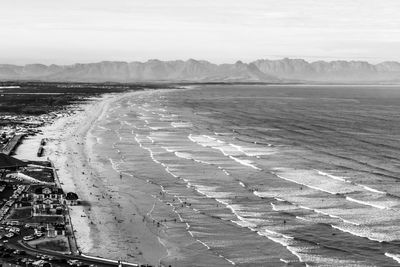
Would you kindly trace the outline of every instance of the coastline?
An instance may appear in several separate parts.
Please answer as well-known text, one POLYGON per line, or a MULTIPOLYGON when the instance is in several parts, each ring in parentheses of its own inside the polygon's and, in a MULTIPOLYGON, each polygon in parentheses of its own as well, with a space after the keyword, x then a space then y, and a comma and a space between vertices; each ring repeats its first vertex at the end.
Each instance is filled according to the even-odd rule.
MULTIPOLYGON (((351 172, 333 168, 338 162, 351 165, 355 163, 325 154, 326 150, 320 144, 326 137, 326 131, 312 128, 318 134, 310 140, 316 152, 286 142, 299 137, 298 126, 328 106, 333 114, 343 114, 339 103, 354 112, 346 118, 343 125, 326 113, 321 119, 334 122, 340 132, 325 140, 333 146, 340 137, 345 147, 350 139, 340 133, 349 134, 347 127, 355 114, 359 114, 353 105, 354 100, 330 98, 314 103, 314 98, 284 97, 282 103, 258 90, 249 99, 238 92, 241 101, 225 101, 227 89, 215 90, 212 101, 206 90, 190 92, 193 96, 164 95, 162 91, 135 92, 136 96, 123 99, 110 96, 110 100, 103 99, 89 106, 68 125, 55 132, 64 134, 50 141, 58 142, 53 153, 64 159, 59 165, 71 176, 70 185, 87 204, 74 214, 76 224, 83 223, 80 230, 81 250, 88 250, 90 254, 116 259, 125 254, 132 261, 157 265, 157 260, 165 266, 175 261, 174 266, 212 266, 243 265, 271 263, 271 266, 315 264, 358 265, 365 266, 367 262, 390 265, 395 251, 396 232, 388 232, 385 224, 375 221, 364 223, 360 218, 376 219, 378 215, 394 225, 396 214, 389 211, 398 204, 393 198, 398 192, 391 181, 378 176, 360 180, 358 171, 351 172), (256 121, 269 111, 272 118, 284 118, 277 126, 282 127, 277 138, 274 123, 256 121), (303 111, 294 118, 285 113, 286 102, 303 111), (382 244, 376 253, 363 254, 363 248, 382 244), (308 249, 310 235, 321 245, 308 249), (249 102, 255 102, 248 115, 242 112, 249 102), (175 210, 179 220, 168 214, 171 207, 175 210), (343 246, 358 253, 352 253, 339 249, 343 246), (325 247, 327 236, 333 246, 325 247), (232 129, 244 122, 243 128, 232 129), (263 126, 266 131, 259 131, 263 126)), ((381 139, 362 148, 372 164, 376 163, 372 152, 381 139)), ((385 121, 389 118, 375 110, 377 117, 385 121)), ((355 139, 359 132, 358 128, 350 128, 355 139)), ((392 166, 385 165, 385 171, 396 171, 392 166)), ((352 151, 353 155, 357 160, 358 151, 352 151)), ((359 122, 369 122, 370 118, 364 118, 359 122)), ((367 137, 359 142, 372 141, 367 137)), ((371 132, 377 137, 382 132, 371 132)), ((274 92, 280 97, 280 89, 274 92)))
MULTIPOLYGON (((117 173, 112 173, 106 168, 102 168, 101 163, 97 162, 92 147, 95 143, 95 137, 90 133, 96 122, 105 116, 112 103, 128 96, 144 93, 146 91, 137 91, 121 94, 109 94, 82 105, 79 111, 70 116, 59 118, 51 124, 42 128, 43 133, 26 139, 16 151, 16 158, 39 160, 47 157, 54 162, 64 191, 69 192, 76 192, 82 201, 83 205, 69 207, 70 214, 78 247, 82 253, 92 256, 98 256, 116 259, 121 259, 128 262, 138 262, 158 265, 161 259, 171 254, 159 236, 160 232, 155 231, 139 216, 130 218, 130 232, 137 233, 133 238, 137 240, 134 244, 129 245, 130 253, 124 258, 120 257, 123 252, 118 247, 118 241, 111 240, 119 226, 119 221, 111 222, 112 216, 105 217, 104 214, 112 214, 121 207, 120 200, 112 201, 119 196, 110 191, 104 181, 104 176, 115 176, 117 173), (47 138, 44 157, 38 158, 36 154, 41 138, 47 138), (110 198, 104 198, 105 194, 110 198)), ((144 203, 139 201, 132 205, 132 214, 140 214, 139 210, 148 210, 147 205, 153 205, 153 203, 144 203)), ((142 186, 147 186, 145 182, 142 186)))

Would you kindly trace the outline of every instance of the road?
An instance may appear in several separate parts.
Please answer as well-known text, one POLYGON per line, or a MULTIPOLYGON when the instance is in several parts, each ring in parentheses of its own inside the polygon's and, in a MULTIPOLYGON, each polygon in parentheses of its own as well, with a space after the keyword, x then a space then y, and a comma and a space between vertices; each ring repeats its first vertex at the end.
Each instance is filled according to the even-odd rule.
MULTIPOLYGON (((25 251, 29 254, 35 256, 39 254, 47 256, 52 256, 59 259, 71 260, 78 260, 85 264, 90 265, 95 265, 101 267, 105 267, 118 266, 118 263, 116 261, 112 262, 112 260, 97 258, 88 257, 79 255, 69 255, 52 251, 45 251, 33 248, 27 245, 22 241, 18 240, 18 237, 9 240, 9 242, 4 244, 6 247, 23 251, 25 251)), ((123 266, 139 266, 139 264, 125 263, 124 262, 123 266)))

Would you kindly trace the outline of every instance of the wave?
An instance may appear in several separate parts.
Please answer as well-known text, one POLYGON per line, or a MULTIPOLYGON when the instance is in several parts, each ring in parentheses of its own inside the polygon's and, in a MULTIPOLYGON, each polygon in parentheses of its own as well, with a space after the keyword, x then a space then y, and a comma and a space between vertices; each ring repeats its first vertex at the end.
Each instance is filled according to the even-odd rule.
POLYGON ((119 164, 115 162, 112 158, 109 158, 109 160, 113 169, 117 172, 120 172, 119 167, 118 169, 119 165, 119 164))
POLYGON ((233 134, 234 133, 226 132, 215 132, 213 133, 217 136, 232 136, 233 134))
POLYGON ((326 173, 322 171, 315 169, 315 171, 319 172, 317 173, 323 176, 325 176, 333 179, 336 180, 344 182, 349 182, 346 179, 346 177, 335 176, 328 173, 326 173))
MULTIPOLYGON (((294 238, 288 235, 283 234, 264 228, 260 228, 260 225, 265 224, 266 221, 261 219, 262 214, 260 213, 246 211, 247 207, 241 207, 237 205, 232 205, 230 200, 234 197, 234 193, 219 191, 221 189, 216 186, 210 186, 191 184, 191 187, 200 194, 216 201, 222 204, 227 208, 231 210, 232 214, 234 214, 237 220, 232 220, 231 222, 241 227, 247 228, 252 231, 256 231, 259 235, 264 236, 274 242, 285 246, 287 250, 295 256, 302 262, 304 257, 307 257, 307 248, 303 248, 296 246, 291 246, 292 242, 294 242, 294 238)), ((187 159, 193 159, 193 155, 184 152, 174 151, 177 156, 186 158, 187 159)), ((243 160, 233 157, 233 160, 238 161, 243 165, 254 168, 254 167, 260 169, 255 165, 249 166, 250 162, 246 160, 243 160)), ((164 165, 167 172, 173 176, 178 177, 168 165, 164 165)), ((196 242, 202 243, 205 247, 210 247, 209 245, 200 240, 196 242)), ((146 149, 151 153, 151 149, 146 148, 142 144, 142 148, 146 149)), ((188 184, 190 182, 186 179, 180 178, 188 184)), ((246 186, 242 181, 241 187, 246 186)), ((141 145, 139 138, 136 139, 141 145)), ((179 214, 180 220, 184 221, 180 216, 179 214)), ((158 161, 159 165, 163 163, 158 161)))
POLYGON ((352 184, 352 185, 361 187, 366 190, 375 193, 381 194, 385 194, 387 193, 361 184, 355 183, 346 179, 347 177, 334 176, 334 175, 328 173, 315 169, 318 173, 319 174, 336 180, 352 184))
MULTIPOLYGON (((251 157, 255 157, 259 158, 259 156, 264 155, 270 155, 275 153, 275 150, 270 149, 272 148, 265 149, 267 148, 257 147, 247 147, 241 146, 234 144, 230 143, 229 145, 235 148, 239 151, 243 153, 245 155, 251 157)), ((257 142, 254 142, 254 144, 257 144, 257 142)))
POLYGON ((375 189, 374 189, 370 187, 363 185, 359 185, 361 186, 368 191, 375 193, 384 194, 386 195, 388 193, 375 189))
POLYGON ((340 216, 335 215, 331 214, 328 213, 317 209, 314 209, 309 207, 301 206, 297 206, 304 209, 310 210, 318 214, 321 214, 332 218, 337 219, 345 223, 354 225, 359 226, 360 226, 360 223, 353 222, 340 217, 340 216))
POLYGON ((397 262, 400 263, 400 254, 395 254, 386 252, 384 255, 390 258, 391 258, 397 262))
POLYGON ((337 192, 329 191, 330 190, 320 188, 315 186, 309 185, 305 183, 285 177, 274 172, 271 172, 271 173, 280 178, 284 180, 292 182, 297 184, 302 185, 315 190, 320 191, 333 195, 337 195, 337 192))
POLYGON ((187 137, 193 142, 199 144, 204 147, 209 147, 215 149, 220 150, 223 155, 228 156, 239 156, 239 155, 251 157, 255 157, 259 158, 259 156, 264 155, 270 155, 276 153, 270 148, 267 149, 262 147, 249 147, 241 146, 236 144, 228 143, 224 141, 208 135, 196 135, 191 134, 187 137))
POLYGON ((210 250, 210 247, 204 242, 198 239, 195 240, 204 246, 209 250, 210 250))
POLYGON ((388 207, 379 205, 370 203, 365 201, 358 200, 351 197, 346 196, 346 200, 357 203, 363 205, 369 206, 380 209, 391 209, 388 207))
POLYGON ((175 128, 188 128, 193 127, 193 124, 190 122, 171 122, 171 126, 175 128))
MULTIPOLYGON (((257 234, 261 236, 263 236, 269 239, 274 242, 286 247, 286 249, 299 259, 299 261, 304 263, 304 260, 302 256, 298 253, 298 249, 295 249, 297 248, 291 246, 292 243, 294 239, 294 237, 289 236, 280 234, 276 232, 268 230, 263 230, 265 231, 258 231, 257 234)), ((307 263, 306 266, 308 266, 307 263)))
POLYGON ((179 152, 177 151, 173 153, 177 156, 176 157, 185 159, 189 160, 193 160, 193 158, 191 154, 183 152, 179 152))
POLYGON ((98 125, 97 123, 96 127, 102 130, 107 131, 112 130, 101 125, 98 125))
POLYGON ((392 241, 392 239, 384 238, 379 239, 371 236, 364 232, 356 231, 353 228, 353 231, 351 230, 350 229, 335 225, 331 225, 331 227, 340 231, 348 233, 352 235, 366 238, 372 241, 381 242, 379 243, 386 241, 392 241))
POLYGON ((380 209, 391 209, 390 207, 397 203, 397 201, 394 203, 388 199, 382 199, 382 195, 388 196, 387 193, 362 185, 346 180, 346 177, 342 177, 336 176, 314 169, 320 177, 314 175, 311 170, 293 170, 289 168, 276 168, 271 173, 277 177, 290 182, 305 186, 311 189, 319 191, 340 197, 344 197, 347 201, 380 209), (381 199, 378 204, 373 201, 368 201, 358 200, 354 195, 362 196, 363 198, 374 199, 381 199), (330 179, 325 180, 321 177, 326 177, 330 179), (381 203, 387 203, 386 205, 381 203))
POLYGON ((156 163, 159 164, 161 164, 161 162, 154 158, 154 154, 152 150, 149 148, 142 145, 142 141, 141 143, 138 137, 140 136, 137 133, 134 138, 137 143, 138 143, 140 147, 148 151, 149 151, 151 159, 156 163))
POLYGON ((227 258, 222 256, 221 254, 220 256, 233 265, 235 265, 237 264, 233 261, 227 258))
MULTIPOLYGON (((319 214, 330 217, 331 218, 339 220, 343 223, 359 226, 362 224, 348 220, 336 215, 331 214, 322 210, 309 207, 302 205, 300 205, 286 201, 282 200, 289 205, 294 207, 291 209, 295 208, 302 209, 306 210, 311 211, 316 214, 319 214)), ((280 211, 285 210, 283 211, 290 210, 290 209, 280 209, 276 204, 272 203, 270 203, 274 211, 280 211)), ((300 219, 309 221, 314 222, 316 221, 312 219, 308 219, 304 217, 301 217, 300 219)))
POLYGON ((244 159, 239 159, 233 156, 230 156, 228 157, 239 163, 242 165, 253 168, 253 169, 261 171, 262 169, 258 167, 253 164, 253 161, 244 159))

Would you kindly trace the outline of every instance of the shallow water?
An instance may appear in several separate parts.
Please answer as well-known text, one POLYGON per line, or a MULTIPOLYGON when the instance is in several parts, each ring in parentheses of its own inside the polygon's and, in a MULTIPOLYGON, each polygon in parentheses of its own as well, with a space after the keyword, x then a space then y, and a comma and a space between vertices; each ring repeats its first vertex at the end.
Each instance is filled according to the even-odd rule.
MULTIPOLYGON (((92 134, 96 136, 98 144, 97 153, 104 152, 115 171, 142 179, 158 186, 154 194, 159 202, 167 205, 179 218, 177 223, 165 223, 165 242, 183 242, 180 249, 183 259, 164 258, 163 262, 195 266, 277 266, 281 265, 300 266, 394 266, 400 262, 400 211, 399 163, 400 111, 400 88, 388 86, 239 86, 206 86, 188 90, 165 91, 161 90, 126 98, 115 104, 104 119, 98 122, 92 134), (133 148, 139 145, 147 155, 139 160, 133 148)), ((156 207, 150 214, 155 220, 162 220, 165 210, 156 207)), ((123 183, 128 187, 135 186, 125 179, 123 183)))

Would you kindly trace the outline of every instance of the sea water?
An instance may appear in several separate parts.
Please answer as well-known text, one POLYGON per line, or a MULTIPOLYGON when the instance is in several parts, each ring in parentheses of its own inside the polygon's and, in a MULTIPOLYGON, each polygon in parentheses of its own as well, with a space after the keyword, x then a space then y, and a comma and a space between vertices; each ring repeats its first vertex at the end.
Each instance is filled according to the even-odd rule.
MULTIPOLYGON (((400 263, 400 105, 400 88, 393 86, 347 86, 273 85, 211 85, 179 90, 158 90, 125 98, 114 104, 104 119, 98 122, 93 133, 97 138, 100 151, 109 151, 102 157, 108 157, 111 167, 118 172, 133 177, 138 177, 156 186, 153 195, 177 215, 177 222, 166 224, 164 242, 186 238, 180 247, 181 265, 211 266, 391 266, 400 263), (139 167, 136 148, 143 150, 139 167), (156 168, 162 171, 151 172, 156 168)), ((161 221, 162 210, 153 209, 148 214, 161 221)), ((124 185, 135 187, 129 179, 123 179, 124 185)), ((164 263, 175 263, 167 255, 164 263)))

